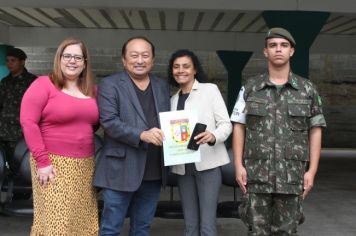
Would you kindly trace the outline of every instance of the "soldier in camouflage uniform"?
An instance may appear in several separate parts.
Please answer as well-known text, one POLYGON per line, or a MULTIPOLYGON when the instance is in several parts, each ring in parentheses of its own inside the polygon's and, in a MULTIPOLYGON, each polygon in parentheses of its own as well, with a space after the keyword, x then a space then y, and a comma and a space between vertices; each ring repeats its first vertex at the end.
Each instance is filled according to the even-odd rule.
POLYGON ((281 28, 273 28, 268 31, 264 52, 268 62, 268 72, 264 74, 248 79, 245 85, 241 90, 230 119, 234 122, 233 141, 233 147, 236 175, 236 179, 244 195, 240 210, 241 218, 248 227, 248 235, 297 235, 297 226, 302 214, 302 202, 304 198, 312 188, 320 157, 322 127, 327 126, 322 112, 321 100, 314 86, 311 82, 292 73, 290 69, 290 57, 294 54, 295 41, 289 32, 281 28), (309 170, 305 170, 309 162, 309 170))
POLYGON ((25 67, 26 54, 21 49, 15 48, 9 48, 7 52, 6 59, 7 66, 10 72, 9 74, 0 81, 0 145, 5 149, 7 161, 12 168, 12 156, 13 156, 16 143, 22 135, 21 127, 19 121, 20 106, 22 97, 24 93, 29 86, 36 78, 36 76, 28 72, 25 67))

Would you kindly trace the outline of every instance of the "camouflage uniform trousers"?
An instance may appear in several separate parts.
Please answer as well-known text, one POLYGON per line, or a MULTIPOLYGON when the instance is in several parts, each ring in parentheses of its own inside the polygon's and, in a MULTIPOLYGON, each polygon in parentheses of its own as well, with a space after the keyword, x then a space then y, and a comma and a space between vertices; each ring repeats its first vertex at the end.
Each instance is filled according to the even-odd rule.
POLYGON ((301 195, 288 194, 266 193, 248 193, 243 196, 242 202, 239 208, 239 212, 241 219, 248 228, 248 235, 253 236, 265 236, 270 235, 279 236, 290 235, 297 236, 297 227, 302 215, 302 205, 303 199, 301 195))

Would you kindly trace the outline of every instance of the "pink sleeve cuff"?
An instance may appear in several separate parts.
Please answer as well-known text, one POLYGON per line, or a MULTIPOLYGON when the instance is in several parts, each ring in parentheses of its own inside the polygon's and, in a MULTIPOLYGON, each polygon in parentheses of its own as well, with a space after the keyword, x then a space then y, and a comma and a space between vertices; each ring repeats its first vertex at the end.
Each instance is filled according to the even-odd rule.
POLYGON ((38 168, 43 168, 48 166, 52 164, 51 160, 49 159, 48 155, 44 155, 42 156, 41 156, 37 158, 35 158, 36 162, 37 169, 38 168))

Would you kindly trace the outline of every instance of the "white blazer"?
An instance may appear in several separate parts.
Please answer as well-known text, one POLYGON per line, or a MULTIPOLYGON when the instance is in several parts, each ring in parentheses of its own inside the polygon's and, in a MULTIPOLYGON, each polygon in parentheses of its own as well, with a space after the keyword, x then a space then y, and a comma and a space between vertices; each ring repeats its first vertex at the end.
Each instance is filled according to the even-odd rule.
MULTIPOLYGON (((228 112, 221 94, 217 86, 211 83, 199 83, 196 79, 191 91, 185 103, 185 110, 196 110, 198 114, 198 122, 203 123, 207 125, 207 130, 211 132, 215 136, 216 140, 215 144, 212 147, 207 144, 200 145, 201 161, 195 163, 196 169, 199 171, 210 169, 229 163, 229 157, 224 142, 232 132, 232 125, 229 117, 228 112)), ((177 174, 184 175, 185 173, 185 165, 176 165, 172 167, 172 172, 177 174)), ((180 89, 176 94, 171 97, 171 109, 176 111, 180 89)))

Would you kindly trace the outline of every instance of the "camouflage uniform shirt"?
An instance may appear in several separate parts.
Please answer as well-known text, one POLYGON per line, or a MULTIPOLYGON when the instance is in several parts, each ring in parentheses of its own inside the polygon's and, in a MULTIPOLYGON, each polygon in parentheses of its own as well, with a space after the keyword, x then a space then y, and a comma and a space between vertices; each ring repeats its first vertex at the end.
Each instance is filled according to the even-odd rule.
POLYGON ((19 120, 20 106, 23 95, 32 82, 36 79, 36 76, 28 72, 25 68, 24 71, 21 75, 12 78, 11 73, 0 81, 0 140, 7 141, 16 141, 22 136, 22 132, 19 120))
POLYGON ((309 130, 313 127, 325 127, 326 123, 322 111, 321 100, 314 86, 309 80, 299 77, 292 73, 290 73, 288 81, 285 85, 277 86, 269 80, 269 75, 266 73, 248 80, 246 84, 241 90, 231 118, 232 122, 237 122, 245 124, 246 130, 244 153, 244 164, 247 172, 248 192, 255 193, 268 193, 301 194, 303 190, 303 179, 305 170, 309 157, 309 130))

